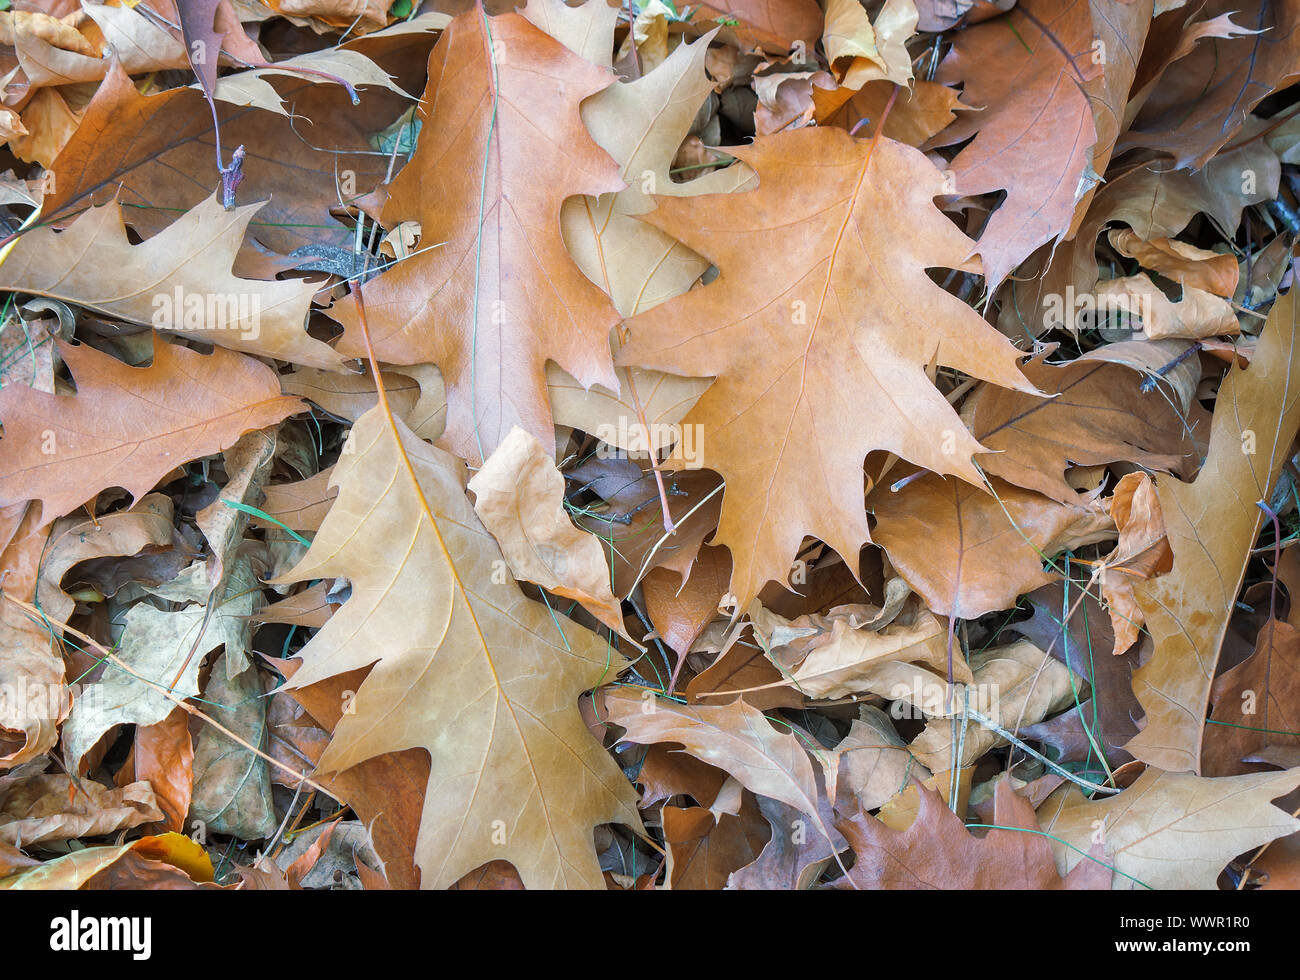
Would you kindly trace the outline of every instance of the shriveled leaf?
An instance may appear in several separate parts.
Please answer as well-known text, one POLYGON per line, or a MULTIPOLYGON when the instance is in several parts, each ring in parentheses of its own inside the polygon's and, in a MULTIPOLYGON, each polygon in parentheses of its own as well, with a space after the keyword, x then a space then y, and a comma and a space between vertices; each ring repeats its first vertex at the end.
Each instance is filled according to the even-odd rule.
POLYGON ((1037 722, 1070 704, 1081 682, 1077 678, 1072 686, 1069 668, 1027 641, 1018 641, 1008 646, 972 653, 970 659, 975 681, 965 690, 958 688, 951 697, 951 709, 927 720, 926 729, 910 744, 909 749, 918 760, 933 772, 946 772, 952 769, 958 742, 962 745, 961 766, 968 766, 991 749, 1007 742, 998 733, 974 720, 966 721, 964 734, 959 722, 955 740, 950 714, 960 715, 967 705, 1013 733, 1037 722))
POLYGON ((515 427, 468 483, 478 517, 494 536, 515 578, 530 581, 557 595, 576 600, 611 630, 626 635, 620 603, 611 591, 609 567, 598 538, 574 526, 564 508, 564 479, 541 444, 526 431, 515 427))
POLYGON ((809 753, 796 734, 776 730, 762 714, 741 700, 725 706, 686 706, 659 699, 648 699, 627 688, 615 688, 606 693, 607 720, 626 729, 625 740, 638 744, 677 743, 695 757, 728 772, 752 793, 778 800, 804 813, 817 831, 829 836, 830 830, 819 817, 817 777, 809 753))

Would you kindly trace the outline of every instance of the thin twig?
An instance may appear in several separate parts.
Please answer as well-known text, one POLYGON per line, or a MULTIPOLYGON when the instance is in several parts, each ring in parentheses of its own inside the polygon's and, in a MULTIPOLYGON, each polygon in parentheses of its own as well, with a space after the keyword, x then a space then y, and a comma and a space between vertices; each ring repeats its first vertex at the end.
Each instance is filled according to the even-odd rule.
MULTIPOLYGON (((296 771, 291 767, 260 750, 162 685, 138 674, 109 650, 92 637, 70 626, 62 626, 64 630, 81 640, 100 653, 104 659, 161 694, 189 714, 197 717, 243 748, 310 787, 334 799, 334 794, 302 772, 296 771)), ((0 590, 0 596, 16 606, 39 618, 43 618, 39 609, 34 606, 0 590)))

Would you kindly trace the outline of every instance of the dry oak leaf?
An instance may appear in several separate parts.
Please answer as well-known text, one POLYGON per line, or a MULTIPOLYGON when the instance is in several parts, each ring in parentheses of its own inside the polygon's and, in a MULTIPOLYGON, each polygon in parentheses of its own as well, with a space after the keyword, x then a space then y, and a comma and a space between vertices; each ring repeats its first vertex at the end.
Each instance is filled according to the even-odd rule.
MULTIPOLYGON (((959 717, 965 705, 1013 732, 1036 723, 1073 703, 1083 684, 1064 663, 1047 654, 1027 640, 1019 640, 1007 646, 975 652, 969 656, 974 680, 967 693, 959 689, 953 693, 951 702, 959 717)), ((908 747, 918 761, 935 773, 950 773, 955 749, 953 726, 941 703, 923 706, 930 716, 924 729, 908 747)), ((1008 743, 1001 735, 972 719, 956 741, 962 748, 960 764, 963 768, 971 765, 991 749, 1008 743)))
MULTIPOLYGON (((0 14, 0 44, 12 45, 18 66, 26 77, 26 85, 31 87, 63 84, 85 80, 75 75, 75 66, 84 64, 97 65, 102 64, 97 47, 71 24, 44 12, 6 11, 0 14), (74 74, 64 74, 71 69, 74 74)), ((13 87, 19 92, 25 87, 21 80, 13 87)))
POLYGON ((1138 586, 1136 593, 1156 648, 1150 660, 1133 675, 1133 688, 1146 714, 1146 726, 1126 747, 1137 759, 1170 772, 1200 771, 1205 718, 1220 651, 1265 513, 1255 502, 1268 501, 1300 425, 1300 338, 1295 315, 1294 289, 1275 301, 1248 370, 1233 366, 1219 388, 1207 458, 1194 484, 1182 484, 1168 477, 1158 482, 1158 497, 1174 559, 1170 572, 1138 586))
MULTIPOLYGON (((961 107, 960 92, 947 86, 922 80, 914 82, 912 89, 899 89, 894 106, 885 120, 884 136, 918 148, 940 132, 956 118, 955 109, 961 107)), ((873 120, 882 118, 884 108, 896 87, 886 81, 868 82, 857 92, 844 86, 831 92, 813 85, 812 97, 816 110, 815 119, 819 125, 832 125, 851 131, 862 119, 873 120)))
POLYGON ((626 663, 605 641, 576 623, 565 622, 561 633, 544 605, 528 600, 513 581, 494 583, 494 563, 503 560, 496 543, 479 522, 465 493, 464 464, 420 440, 380 405, 359 419, 333 475, 340 492, 306 556, 285 581, 348 577, 352 595, 302 651, 303 665, 285 687, 291 691, 374 663, 319 761, 320 772, 340 772, 381 754, 423 747, 433 758, 415 854, 424 888, 443 888, 493 858, 512 861, 527 887, 604 887, 591 836, 594 825, 616 821, 640 830, 635 790, 583 724, 576 702, 580 693, 616 676, 626 663), (507 844, 499 844, 493 822, 503 821, 507 844))
POLYGON ((641 583, 647 615, 665 644, 684 657, 708 624, 718 615, 719 605, 726 593, 730 579, 731 561, 725 549, 706 545, 701 548, 688 576, 663 568, 650 569, 641 583))
MULTIPOLYGON (((767 842, 755 859, 732 873, 726 881, 727 890, 805 890, 811 887, 839 851, 847 847, 847 842, 837 833, 831 841, 815 833, 809 834, 799 811, 775 800, 763 797, 758 799, 758 809, 769 825, 767 842)), ((830 825, 833 819, 829 808, 823 799, 822 818, 830 825)))
POLYGON ((1038 819, 1044 830, 1066 843, 1051 842, 1058 869, 1064 873, 1085 859, 1082 853, 1101 835, 1109 862, 1116 868, 1112 888, 1129 890, 1143 885, 1155 889, 1214 889, 1220 872, 1233 858, 1268 841, 1300 831, 1300 821, 1269 803, 1300 785, 1300 770, 1213 778, 1149 768, 1122 792, 1099 801, 1087 801, 1072 783, 1059 788, 1037 809, 1038 819))
POLYGON ((211 616, 205 607, 192 603, 174 611, 163 611, 143 601, 127 608, 117 654, 129 670, 109 668, 96 683, 83 683, 83 695, 76 699, 62 730, 63 759, 69 771, 84 774, 83 759, 107 732, 120 725, 148 726, 163 722, 176 704, 158 689, 164 688, 183 698, 197 697, 201 690, 199 672, 208 654, 224 645, 226 662, 248 663, 249 616, 253 612, 256 582, 244 563, 240 575, 232 580, 219 609, 211 616))
POLYGON ((927 365, 943 364, 1014 389, 1033 390, 1015 366, 1020 353, 969 308, 929 279, 927 267, 963 268, 972 243, 932 204, 944 178, 919 151, 884 138, 873 145, 833 128, 811 128, 765 137, 734 153, 759 173, 758 190, 685 200, 665 199, 644 219, 698 250, 722 270, 716 280, 628 321, 632 339, 619 353, 618 363, 718 378, 682 421, 705 434, 689 463, 718 471, 727 482, 716 543, 730 548, 734 564, 731 591, 743 609, 768 581, 783 581, 805 535, 815 536, 837 550, 856 574, 860 545, 871 540, 862 495, 864 459, 870 450, 886 449, 927 468, 979 482, 970 455, 981 450, 924 372, 927 365), (954 436, 948 453, 934 435, 946 431, 954 436))
MULTIPOLYGON (((0 508, 0 541, 6 542, 0 553, 0 651, 0 736, 0 771, 36 759, 53 747, 59 738, 59 725, 71 709, 72 697, 65 684, 65 665, 55 632, 4 597, 11 596, 34 605, 51 526, 38 503, 23 501, 0 508)), ((7 391, 23 387, 12 383, 3 390, 7 391)))
POLYGON ((305 73, 318 82, 331 80, 321 75, 337 76, 355 88, 380 87, 407 98, 407 93, 393 83, 389 75, 373 61, 358 51, 335 47, 294 57, 266 66, 224 76, 218 82, 212 93, 217 100, 236 106, 253 106, 292 119, 295 108, 266 80, 271 77, 301 78, 305 73))
POLYGON ((860 704, 858 718, 853 720, 849 732, 831 751, 837 766, 837 795, 834 805, 838 813, 850 813, 856 808, 868 811, 878 809, 903 791, 914 776, 919 782, 931 778, 932 774, 911 755, 906 743, 897 732, 888 714, 870 704, 860 704))
MULTIPOLYGON (((559 214, 565 197, 622 190, 617 165, 583 129, 578 104, 613 82, 612 72, 588 63, 517 14, 488 18, 475 9, 452 21, 429 57, 429 81, 420 115, 423 126, 414 155, 390 185, 383 222, 420 221, 423 241, 437 244, 366 284, 366 317, 376 356, 390 364, 436 363, 441 371, 448 397, 446 447, 477 466, 517 424, 553 451, 554 437, 545 379, 545 363, 551 359, 587 388, 596 383, 618 390, 607 338, 619 316, 607 296, 583 276, 566 251, 559 214)), ((349 296, 329 310, 346 327, 339 351, 364 356, 354 297, 349 296)))
POLYGON ((765 821, 752 797, 747 796, 739 814, 715 813, 703 807, 684 808, 665 806, 662 811, 664 838, 668 848, 668 888, 675 890, 723 890, 729 875, 756 860, 768 841, 769 832, 765 821))
POLYGON ((577 6, 571 6, 564 0, 527 0, 523 7, 517 8, 519 13, 540 29, 589 62, 605 67, 611 66, 614 52, 614 29, 623 10, 618 6, 612 5, 606 0, 584 0, 577 6))
POLYGON ((747 50, 757 45, 767 50, 786 53, 799 41, 804 41, 805 49, 811 52, 820 36, 823 24, 821 11, 816 0, 708 0, 694 8, 693 22, 700 25, 719 22, 719 18, 739 20, 739 24, 728 28, 728 32, 734 34, 740 48, 747 50))
POLYGON ((270 521, 256 515, 252 515, 252 523, 260 527, 283 530, 282 525, 298 532, 313 532, 317 530, 337 495, 337 489, 331 485, 333 467, 331 466, 304 480, 265 487, 261 510, 276 521, 270 521))
POLYGON ((1260 630, 1253 653, 1247 659, 1216 678, 1211 690, 1212 720, 1219 723, 1208 726, 1202 753, 1203 772, 1208 776, 1231 775, 1246 771, 1241 760, 1275 746, 1294 748, 1300 744, 1300 632, 1285 621, 1271 620, 1260 630))
POLYGON ((188 728, 190 714, 176 706, 164 721, 151 725, 137 727, 131 756, 136 778, 148 782, 154 790, 159 808, 164 814, 162 829, 176 831, 184 829, 192 792, 193 775, 193 740, 188 728))
POLYGON ((228 667, 234 644, 228 644, 227 652, 217 659, 203 692, 204 699, 241 743, 212 727, 203 725, 195 741, 190 818, 201 821, 209 833, 223 834, 243 839, 259 839, 274 835, 277 824, 269 764, 242 746, 268 744, 269 738, 265 679, 256 667, 235 672, 228 667))
POLYGON ((837 882, 837 888, 884 889, 1042 890, 1107 888, 1110 884, 1111 870, 1096 860, 1089 860, 1064 878, 1059 875, 1048 840, 1041 832, 1031 804, 1014 792, 1006 779, 1001 779, 995 791, 995 827, 981 837, 974 836, 935 791, 919 786, 919 813, 905 830, 894 829, 860 809, 835 823, 857 856, 848 881, 837 882))
POLYGON ((611 590, 610 570, 599 538, 574 526, 564 507, 565 483, 551 456, 533 436, 516 426, 467 483, 474 496, 474 510, 497 541, 515 578, 532 582, 551 593, 580 602, 600 622, 619 634, 627 636, 620 603, 611 590))
POLYGON ((807 699, 786 683, 784 677, 759 644, 748 639, 747 625, 742 623, 742 629, 734 629, 727 617, 720 617, 703 632, 695 644, 695 650, 719 651, 711 664, 687 683, 686 692, 688 703, 715 706, 734 702, 743 695, 745 702, 761 711, 782 707, 803 707, 807 699), (712 633, 719 638, 706 644, 712 633))
MULTIPOLYGON (((440 373, 433 365, 405 366, 402 372, 383 371, 382 378, 392 410, 422 439, 436 441, 445 429, 446 400, 440 373)), ((338 418, 353 422, 376 403, 377 391, 372 374, 343 374, 311 368, 304 368, 280 376, 284 394, 295 395, 311 401, 338 418)))
POLYGON ((1061 300, 1073 301, 1076 307, 1093 292, 1099 273, 1097 242, 1103 228, 1113 222, 1125 222, 1143 239, 1149 241, 1180 233, 1198 212, 1205 213, 1229 239, 1240 223, 1244 206, 1274 199, 1278 193, 1280 166, 1276 152, 1261 138, 1269 123, 1259 119, 1246 127, 1235 149, 1220 154, 1197 172, 1170 170, 1166 160, 1138 166, 1113 177, 1098 189, 1073 240, 1059 244, 1052 253, 1046 272, 1033 283, 1010 281, 1007 288, 1009 302, 1005 302, 999 322, 1002 329, 1018 336, 1025 329, 1036 335, 1053 328, 1080 329, 1074 309, 1062 317, 1061 300), (1252 174, 1254 179, 1244 180, 1242 174, 1252 174))
POLYGON ((62 233, 43 226, 20 237, 0 269, 0 288, 51 297, 90 308, 118 318, 182 334, 223 347, 315 367, 341 369, 344 358, 306 332, 305 326, 313 295, 320 286, 299 280, 266 281, 237 278, 231 270, 248 226, 261 204, 225 211, 214 194, 153 237, 135 246, 129 242, 118 203, 89 208, 62 233))
MULTIPOLYGON (((246 147, 240 198, 266 201, 251 234, 268 247, 284 254, 306 244, 336 242, 345 227, 327 213, 337 198, 335 175, 351 169, 360 190, 384 180, 387 157, 375 153, 368 139, 373 127, 400 114, 409 105, 406 97, 374 86, 361 92, 361 106, 354 108, 345 89, 299 78, 277 78, 276 92, 293 107, 294 116, 217 101, 223 145, 246 147)), ((143 96, 131 78, 118 66, 110 68, 76 129, 49 168, 52 175, 42 214, 59 218, 114 197, 131 209, 131 225, 146 238, 172 225, 174 211, 194 209, 212 192, 209 181, 177 178, 177 174, 209 173, 214 157, 212 116, 198 87, 174 88, 143 96)), ((242 101, 249 95, 248 84, 233 90, 242 101)))
POLYGON ((193 52, 193 56, 187 59, 203 91, 210 96, 217 84, 219 59, 206 57, 208 50, 215 52, 220 50, 225 34, 224 25, 217 25, 217 10, 221 0, 191 0, 191 2, 180 4, 176 12, 178 16, 184 42, 182 53, 193 52))
POLYGON ((119 486, 138 499, 181 463, 227 449, 246 431, 268 427, 305 408, 301 401, 281 395, 276 375, 269 367, 245 355, 217 348, 208 356, 155 339, 153 364, 137 369, 89 347, 59 343, 60 354, 79 385, 76 396, 56 396, 13 384, 0 389, 0 416, 6 448, 0 467, 0 506, 31 498, 42 502, 44 521, 69 512, 105 488, 119 486))
MULTIPOLYGON (((334 798, 349 804, 369 830, 373 845, 384 865, 384 875, 393 889, 414 889, 420 886, 421 875, 415 864, 415 851, 430 772, 430 754, 422 747, 376 756, 321 782, 334 798)), ((285 697, 297 701, 324 731, 318 730, 321 741, 311 745, 299 738, 292 742, 303 749, 313 764, 328 745, 327 731, 336 728, 353 696, 343 693, 357 690, 371 668, 366 667, 332 676, 300 690, 287 691, 285 697)), ((288 679, 301 667, 301 659, 276 661, 271 665, 288 679)), ((297 734, 279 726, 279 733, 302 735, 309 719, 303 718, 297 734)), ((294 767, 303 761, 294 757, 294 767)))
MULTIPOLYGON (((164 493, 150 493, 130 507, 88 520, 83 513, 58 519, 49 526, 49 537, 41 554, 41 571, 34 602, 49 622, 66 624, 75 612, 76 600, 63 589, 64 577, 82 563, 160 551, 172 545, 174 532, 174 511, 172 499, 164 493)), ((86 580, 77 575, 67 585, 72 586, 86 580)), ((84 566, 77 571, 84 573, 84 566)))
POLYGON ((983 228, 978 247, 990 291, 998 287, 1012 270, 1042 244, 1059 240, 1070 230, 1077 201, 1090 185, 1084 178, 1098 134, 1084 84, 1101 73, 1101 63, 1092 55, 1092 16, 1088 0, 1023 0, 1004 18, 956 33, 952 50, 941 65, 935 79, 946 84, 964 83, 963 102, 982 111, 969 113, 945 130, 945 143, 954 144, 975 137, 951 162, 956 194, 970 196, 1006 190, 1007 196, 983 228))
MULTIPOLYGON (((40 14, 4 14, 4 18, 32 18, 12 22, 12 32, 0 25, 0 42, 9 32, 20 65, 32 87, 68 85, 102 79, 113 55, 124 70, 131 74, 190 67, 185 45, 179 35, 162 27, 154 17, 145 16, 135 4, 100 4, 82 3, 80 27, 87 33, 83 35, 69 25, 40 14)), ((199 65, 215 79, 220 54, 234 55, 238 60, 262 60, 261 51, 240 28, 231 10, 219 19, 226 30, 212 33, 203 41, 207 45, 199 65)), ((150 13, 165 23, 174 23, 178 12, 170 2, 153 2, 150 13)), ((181 3, 179 17, 184 22, 193 2, 181 3)), ((218 11, 211 0, 206 4, 210 25, 218 11)))
POLYGON ((315 22, 335 28, 347 28, 363 31, 377 31, 387 26, 387 12, 391 4, 382 0, 264 0, 275 12, 300 24, 308 23, 314 30, 321 31, 315 22))
POLYGON ((1091 184, 1076 203, 1072 224, 1065 237, 1072 238, 1083 219, 1099 186, 1092 178, 1106 173, 1117 140, 1124 129, 1132 90, 1151 23, 1156 0, 1089 0, 1095 37, 1090 48, 1101 62, 1101 71, 1083 82, 1082 88, 1090 103, 1096 130, 1096 141, 1090 152, 1089 168, 1083 180, 1091 184))
POLYGON ((928 473, 894 493, 882 485, 867 498, 877 522, 872 535, 910 587, 923 597, 934 613, 973 619, 989 612, 1013 607, 1018 597, 1056 579, 1056 573, 1043 570, 1045 560, 1076 547, 1114 537, 1112 521, 1100 506, 1071 491, 1072 499, 1067 504, 994 478, 985 488, 928 473))
POLYGON ((1053 349, 1047 348, 1024 366, 1024 374, 1050 398, 1024 394, 989 385, 978 386, 962 407, 962 417, 975 437, 992 452, 978 461, 989 474, 1064 503, 1076 501, 1079 495, 1064 477, 1071 464, 1086 466, 1124 461, 1189 477, 1194 474, 1201 456, 1196 441, 1205 439, 1208 415, 1194 398, 1201 367, 1195 358, 1186 358, 1167 371, 1152 390, 1145 391, 1144 376, 1177 360, 1188 345, 1175 341, 1155 343, 1134 341, 1107 345, 1061 365, 1046 362, 1053 349))
POLYGON ((577 522, 605 542, 615 596, 627 597, 652 568, 663 567, 688 577, 704 541, 715 528, 722 496, 720 479, 709 470, 687 470, 664 475, 670 513, 676 529, 672 535, 665 534, 661 508, 656 506, 657 490, 652 471, 643 471, 629 459, 599 459, 591 460, 566 475, 582 486, 604 469, 610 476, 591 487, 604 499, 607 506, 583 515, 577 522))
POLYGON ((827 0, 822 41, 832 67, 842 67, 842 82, 848 89, 857 90, 870 81, 886 80, 900 86, 908 86, 912 79, 912 59, 905 45, 915 32, 918 14, 913 0, 887 0, 872 24, 859 0, 827 0), (843 59, 851 59, 847 65, 839 65, 843 59))

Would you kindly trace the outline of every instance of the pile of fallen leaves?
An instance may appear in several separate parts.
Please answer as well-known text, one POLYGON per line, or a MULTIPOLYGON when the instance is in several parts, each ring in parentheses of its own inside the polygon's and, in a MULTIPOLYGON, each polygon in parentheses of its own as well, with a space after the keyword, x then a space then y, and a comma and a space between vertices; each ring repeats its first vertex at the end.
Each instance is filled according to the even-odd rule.
POLYGON ((1300 882, 1300 355, 1291 263, 1300 212, 1300 0, 715 0, 678 8, 669 0, 492 0, 4 0, 0 31, 0 888, 1286 888, 1300 882))

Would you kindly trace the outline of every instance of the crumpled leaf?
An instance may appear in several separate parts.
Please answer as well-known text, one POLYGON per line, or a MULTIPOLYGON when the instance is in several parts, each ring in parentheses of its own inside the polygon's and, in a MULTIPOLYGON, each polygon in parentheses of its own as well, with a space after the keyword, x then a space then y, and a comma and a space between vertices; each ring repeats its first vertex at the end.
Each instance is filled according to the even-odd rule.
POLYGON ((615 688, 605 692, 606 719, 626 729, 625 740, 638 744, 677 743, 693 756, 730 773, 750 792, 780 801, 802 812, 816 830, 829 838, 831 831, 819 815, 817 778, 809 753, 796 735, 775 729, 762 714, 741 700, 725 706, 687 706, 651 697, 644 697, 627 688, 615 688))
POLYGON ((101 680, 84 686, 63 728, 63 753, 69 770, 80 773, 82 759, 105 733, 118 724, 147 726, 164 722, 176 703, 146 681, 173 692, 181 700, 199 695, 199 672, 207 655, 220 646, 225 646, 224 661, 247 665, 248 617, 253 610, 252 576, 244 562, 242 574, 232 574, 222 602, 210 612, 202 605, 190 604, 176 611, 162 611, 146 602, 135 603, 126 612, 125 625, 116 654, 128 670, 108 662, 101 680))
POLYGON ((38 758, 54 746, 59 736, 58 725, 67 715, 73 703, 65 682, 65 665, 51 630, 42 622, 4 597, 12 596, 30 604, 36 597, 41 561, 48 539, 49 525, 42 521, 40 504, 23 501, 0 508, 0 540, 8 542, 0 553, 0 577, 4 592, 0 599, 0 664, 0 771, 38 758))
POLYGON ((1128 317, 1140 337, 1152 340, 1197 340, 1218 335, 1237 335, 1240 331, 1235 311, 1226 299, 1184 284, 1181 300, 1171 301, 1147 276, 1139 275, 1108 280, 1099 284, 1096 293, 1098 304, 1107 306, 1128 317))
POLYGON ((873 24, 858 0, 827 0, 823 41, 828 59, 833 66, 847 58, 852 60, 843 70, 843 84, 854 91, 870 81, 886 80, 902 86, 908 85, 912 78, 911 58, 905 45, 916 30, 917 11, 913 0, 887 0, 873 24))
MULTIPOLYGON (((271 837, 279 823, 274 805, 268 763, 214 728, 206 725, 198 737, 194 750, 193 779, 189 821, 198 821, 204 833, 222 833, 245 839, 271 837)), ((225 727, 252 745, 260 747, 267 742, 267 729, 265 691, 255 666, 231 677, 223 666, 215 665, 204 693, 204 699, 225 727)))
MULTIPOLYGON (((587 136, 576 111, 577 105, 612 82, 612 73, 584 61, 517 14, 489 18, 490 26, 472 9, 451 22, 429 58, 430 85, 421 114, 423 128, 412 160, 390 184, 383 222, 420 221, 423 241, 439 244, 378 276, 366 289, 366 317, 376 356, 392 364, 436 362, 443 374, 448 397, 446 445, 475 465, 481 462, 517 424, 551 449, 554 438, 545 388, 544 362, 551 359, 586 387, 596 382, 617 390, 607 338, 617 316, 607 297, 581 275, 564 248, 558 212, 565 196, 618 191, 623 185, 614 162, 587 136), (538 172, 552 173, 554 179, 536 180, 538 172), (454 85, 440 86, 443 77, 457 79, 454 85)), ((364 357, 353 296, 329 310, 347 328, 338 350, 364 357)))
POLYGON ((1108 610, 1115 639, 1113 654, 1123 654, 1136 642, 1144 622, 1143 612, 1134 591, 1138 582, 1170 571, 1173 559, 1155 486, 1146 473, 1130 473, 1121 478, 1110 497, 1109 508, 1118 530, 1119 538, 1116 549, 1104 558, 1096 574, 1108 610))
POLYGON ((154 791, 147 782, 135 782, 120 788, 108 789, 91 780, 81 780, 75 783, 63 772, 29 777, 0 777, 0 839, 9 844, 26 847, 47 842, 106 835, 162 819, 154 791))
POLYGON ((1239 277, 1239 267, 1233 255, 1201 249, 1176 239, 1160 238, 1146 242, 1130 229, 1116 228, 1107 233, 1109 241, 1121 254, 1135 259, 1146 269, 1157 272, 1185 287, 1192 287, 1229 299, 1236 293, 1239 277))
MULTIPOLYGON (((921 664, 939 672, 947 669, 947 628, 929 611, 916 604, 883 628, 875 629, 867 626, 875 607, 847 606, 834 608, 827 614, 805 616, 789 621, 758 606, 750 607, 756 637, 784 675, 784 683, 810 698, 835 699, 869 692, 887 697, 908 671, 901 674, 893 668, 901 664, 921 664)), ((958 650, 954 657, 954 674, 961 680, 970 680, 970 674, 958 650)))
MULTIPOLYGON (((935 773, 951 771, 955 752, 953 726, 948 715, 954 713, 960 716, 967 705, 1013 733, 1024 727, 1038 722, 1073 702, 1074 691, 1079 689, 1079 680, 1072 686, 1069 668, 1027 641, 1022 640, 1006 646, 971 653, 969 660, 974 677, 974 684, 955 689, 951 696, 952 711, 942 710, 943 704, 915 705, 930 714, 925 730, 910 743, 909 749, 919 762, 935 773)), ((961 767, 966 767, 996 746, 1007 744, 1000 734, 971 719, 956 739, 962 744, 961 767)))

